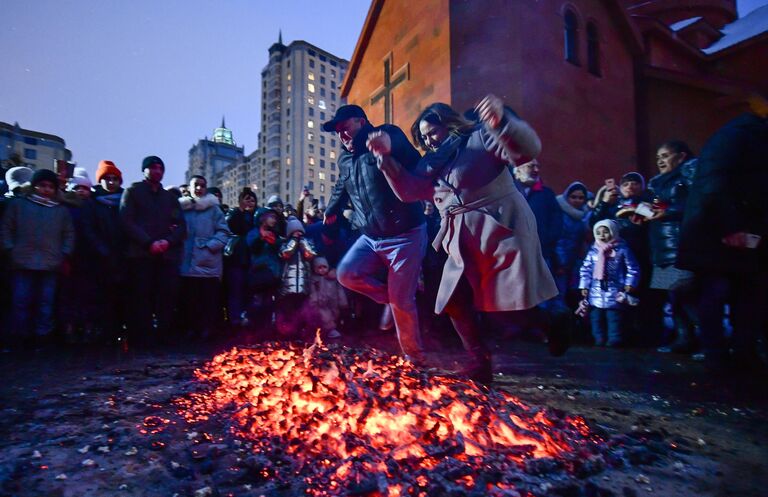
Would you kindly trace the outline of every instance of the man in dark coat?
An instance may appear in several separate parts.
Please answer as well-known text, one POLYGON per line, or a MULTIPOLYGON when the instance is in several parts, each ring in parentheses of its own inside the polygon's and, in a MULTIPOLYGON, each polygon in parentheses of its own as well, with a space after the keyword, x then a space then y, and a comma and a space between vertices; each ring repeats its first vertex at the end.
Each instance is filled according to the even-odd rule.
POLYGON ((544 258, 550 270, 553 274, 556 269, 553 265, 556 261, 555 254, 557 243, 561 236, 563 227, 562 212, 557 201, 555 193, 549 188, 544 186, 540 174, 540 163, 534 159, 514 168, 515 182, 521 192, 525 197, 536 219, 538 233, 544 258))
POLYGON ((728 122, 709 139, 701 153, 696 174, 683 217, 677 267, 696 272, 702 294, 699 304, 699 312, 703 353, 696 358, 717 363, 726 357, 728 348, 723 333, 723 308, 726 301, 731 304, 732 323, 734 327, 732 342, 734 365, 756 364, 756 340, 759 333, 765 332, 768 291, 768 252, 766 240, 768 235, 768 115, 764 106, 760 115, 753 113, 744 114, 728 122))
POLYGON ((388 124, 375 129, 368 121, 363 109, 354 105, 345 105, 338 109, 333 119, 323 124, 323 131, 336 133, 343 146, 339 159, 340 176, 327 207, 324 221, 327 225, 335 223, 349 202, 353 205, 353 224, 359 227, 362 234, 343 258, 337 269, 338 280, 343 286, 367 296, 379 304, 390 304, 402 352, 417 362, 423 362, 423 352, 415 297, 421 264, 427 245, 426 226, 420 202, 400 202, 377 165, 377 158, 367 149, 366 140, 374 130, 384 130, 391 136, 392 154, 406 169, 412 169, 421 157, 399 128, 388 124))
POLYGON ((165 340, 169 338, 170 327, 178 289, 179 268, 182 243, 186 234, 186 225, 176 196, 163 188, 161 183, 165 169, 163 161, 157 156, 147 156, 141 165, 145 180, 131 185, 123 194, 120 206, 120 218, 128 239, 127 254, 132 289, 129 307, 129 328, 132 336, 144 339, 152 336, 153 313, 157 323, 157 336, 165 340))

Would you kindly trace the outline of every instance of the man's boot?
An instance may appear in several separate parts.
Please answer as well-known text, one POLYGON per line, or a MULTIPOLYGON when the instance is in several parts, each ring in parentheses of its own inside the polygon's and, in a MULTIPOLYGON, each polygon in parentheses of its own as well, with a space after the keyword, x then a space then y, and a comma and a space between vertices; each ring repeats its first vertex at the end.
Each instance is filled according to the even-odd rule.
POLYGON ((675 338, 670 344, 658 348, 657 351, 661 353, 674 353, 687 354, 693 352, 693 344, 692 335, 688 324, 682 321, 683 320, 675 316, 675 338))

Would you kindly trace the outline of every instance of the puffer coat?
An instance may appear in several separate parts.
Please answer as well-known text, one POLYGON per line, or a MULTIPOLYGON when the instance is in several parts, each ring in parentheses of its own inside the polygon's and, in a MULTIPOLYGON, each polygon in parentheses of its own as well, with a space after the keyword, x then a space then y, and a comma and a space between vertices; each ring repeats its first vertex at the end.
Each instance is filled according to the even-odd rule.
POLYGON ((307 295, 310 291, 310 272, 309 263, 317 254, 311 242, 303 237, 297 240, 293 238, 289 239, 282 246, 280 252, 281 257, 285 262, 283 270, 282 284, 279 293, 282 296, 293 294, 302 294, 307 295))
POLYGON ((680 237, 680 228, 690 187, 693 181, 697 160, 692 158, 671 171, 664 174, 657 175, 649 181, 648 192, 658 203, 665 207, 665 214, 662 218, 650 221, 649 226, 651 261, 653 265, 664 267, 676 263, 680 237))
POLYGON ((605 284, 601 284, 602 281, 593 279, 593 271, 598 259, 598 250, 594 244, 586 256, 580 270, 580 276, 579 289, 589 289, 588 301, 590 305, 602 309, 614 309, 621 308, 623 304, 617 302, 616 297, 619 292, 624 292, 624 286, 638 287, 640 280, 640 270, 637 260, 625 242, 621 239, 614 249, 615 256, 607 258, 605 272, 605 284))
POLYGON ((223 249, 229 239, 230 233, 219 205, 218 199, 213 194, 208 194, 201 198, 193 200, 189 197, 180 197, 179 202, 183 211, 186 224, 187 236, 184 243, 180 274, 185 277, 212 277, 221 278, 223 270, 223 249))

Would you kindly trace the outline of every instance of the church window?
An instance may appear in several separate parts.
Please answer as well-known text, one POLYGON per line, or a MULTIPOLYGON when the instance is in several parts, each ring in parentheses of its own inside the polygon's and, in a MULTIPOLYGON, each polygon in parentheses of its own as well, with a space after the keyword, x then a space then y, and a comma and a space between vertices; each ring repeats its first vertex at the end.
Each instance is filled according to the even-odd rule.
POLYGON ((578 54, 578 21, 575 13, 571 9, 565 11, 564 20, 564 42, 565 60, 575 65, 579 65, 578 54))
POLYGON ((587 59, 588 71, 595 76, 601 76, 600 63, 600 50, 599 37, 597 27, 594 22, 589 22, 586 29, 587 35, 587 59))

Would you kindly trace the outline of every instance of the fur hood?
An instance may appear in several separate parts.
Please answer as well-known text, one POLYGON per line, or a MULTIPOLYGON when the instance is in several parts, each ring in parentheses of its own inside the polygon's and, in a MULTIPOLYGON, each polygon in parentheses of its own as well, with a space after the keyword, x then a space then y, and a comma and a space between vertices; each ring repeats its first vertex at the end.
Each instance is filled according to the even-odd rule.
POLYGON ((556 197, 558 203, 562 211, 573 219, 579 221, 583 220, 587 214, 588 210, 586 202, 582 208, 583 209, 578 209, 569 204, 563 194, 556 197))
POLYGON ((179 204, 184 211, 191 210, 203 211, 213 206, 218 208, 219 204, 218 198, 212 194, 209 193, 198 199, 194 199, 186 196, 179 198, 179 204))

